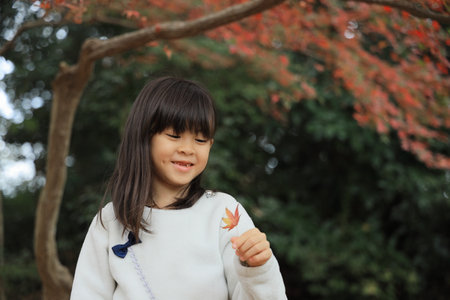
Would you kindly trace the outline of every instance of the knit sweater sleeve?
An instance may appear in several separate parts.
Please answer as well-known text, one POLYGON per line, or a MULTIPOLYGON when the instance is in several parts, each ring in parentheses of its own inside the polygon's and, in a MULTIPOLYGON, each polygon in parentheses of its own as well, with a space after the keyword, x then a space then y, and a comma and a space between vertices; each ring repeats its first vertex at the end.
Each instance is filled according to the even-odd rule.
POLYGON ((109 265, 108 254, 108 210, 113 210, 108 206, 104 208, 102 217, 104 216, 103 220, 104 228, 101 223, 98 215, 93 219, 83 244, 77 264, 70 299, 73 300, 84 300, 89 299, 93 300, 108 299, 112 299, 115 287, 115 282, 111 274, 109 265))
MULTIPOLYGON (((230 299, 235 300, 246 299, 263 300, 276 300, 287 299, 285 292, 285 288, 277 260, 273 254, 269 260, 264 265, 257 267, 248 267, 241 265, 239 259, 231 245, 231 237, 240 235, 254 227, 253 223, 249 216, 243 207, 239 205, 240 220, 238 226, 229 231, 222 229, 221 242, 223 248, 222 256, 230 299)), ((235 203, 230 209, 236 207, 235 203)))

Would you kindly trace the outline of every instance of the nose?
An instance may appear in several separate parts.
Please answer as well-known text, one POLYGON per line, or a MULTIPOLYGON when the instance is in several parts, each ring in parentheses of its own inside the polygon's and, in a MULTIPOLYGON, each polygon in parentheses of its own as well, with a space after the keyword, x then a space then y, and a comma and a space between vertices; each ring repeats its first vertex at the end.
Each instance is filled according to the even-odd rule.
POLYGON ((181 140, 178 148, 177 151, 186 155, 192 155, 194 152, 194 146, 192 142, 187 140, 181 140))

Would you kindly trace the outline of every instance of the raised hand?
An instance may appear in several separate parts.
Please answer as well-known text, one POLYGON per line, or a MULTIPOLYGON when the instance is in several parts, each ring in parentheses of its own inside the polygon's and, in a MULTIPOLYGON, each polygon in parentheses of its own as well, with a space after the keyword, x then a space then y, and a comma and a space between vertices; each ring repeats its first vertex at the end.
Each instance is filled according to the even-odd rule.
POLYGON ((246 262, 248 266, 253 267, 260 266, 264 264, 269 260, 272 255, 272 252, 270 248, 270 244, 266 237, 264 233, 260 232, 258 228, 253 228, 244 233, 240 236, 231 238, 232 247, 236 250, 236 253, 239 257, 242 262, 246 262))

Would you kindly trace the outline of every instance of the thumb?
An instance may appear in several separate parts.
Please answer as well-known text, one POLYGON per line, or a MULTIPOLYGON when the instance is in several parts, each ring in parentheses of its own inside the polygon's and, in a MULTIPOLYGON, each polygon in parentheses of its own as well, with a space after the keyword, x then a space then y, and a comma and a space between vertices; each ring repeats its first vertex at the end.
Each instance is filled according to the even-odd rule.
POLYGON ((237 248, 237 243, 238 237, 231 237, 230 242, 231 240, 232 246, 232 248, 235 249, 237 248))

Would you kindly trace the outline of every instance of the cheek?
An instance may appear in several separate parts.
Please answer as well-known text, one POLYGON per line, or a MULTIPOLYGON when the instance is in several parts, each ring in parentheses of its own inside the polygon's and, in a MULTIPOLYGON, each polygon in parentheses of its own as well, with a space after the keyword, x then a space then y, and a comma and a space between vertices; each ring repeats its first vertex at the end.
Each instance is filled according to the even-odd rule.
POLYGON ((162 145, 157 146, 153 147, 151 154, 153 160, 155 161, 159 161, 166 160, 169 155, 170 151, 165 147, 162 145))
POLYGON ((202 156, 202 159, 205 165, 206 165, 206 164, 208 161, 210 152, 209 149, 207 150, 205 150, 202 156))
POLYGON ((158 157, 158 152, 156 148, 155 147, 151 147, 150 152, 151 150, 150 155, 153 162, 156 162, 156 158, 158 157))

